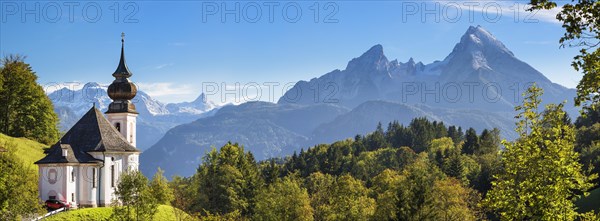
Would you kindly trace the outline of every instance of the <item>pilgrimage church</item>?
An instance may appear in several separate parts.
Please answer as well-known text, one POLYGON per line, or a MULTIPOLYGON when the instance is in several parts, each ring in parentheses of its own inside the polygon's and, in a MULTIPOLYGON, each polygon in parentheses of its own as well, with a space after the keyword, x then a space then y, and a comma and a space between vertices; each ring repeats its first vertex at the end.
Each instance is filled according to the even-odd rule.
POLYGON ((63 201, 73 207, 95 207, 109 206, 116 197, 114 193, 121 174, 127 170, 138 170, 139 155, 141 151, 136 148, 136 118, 138 114, 134 104, 130 101, 136 96, 137 88, 129 79, 132 75, 125 62, 124 49, 124 34, 122 34, 122 44, 120 61, 116 70, 112 75, 115 79, 108 88, 108 95, 114 101, 109 105, 106 116, 94 106, 55 144, 45 151, 46 156, 35 163, 39 169, 39 191, 41 200, 55 199, 63 201))

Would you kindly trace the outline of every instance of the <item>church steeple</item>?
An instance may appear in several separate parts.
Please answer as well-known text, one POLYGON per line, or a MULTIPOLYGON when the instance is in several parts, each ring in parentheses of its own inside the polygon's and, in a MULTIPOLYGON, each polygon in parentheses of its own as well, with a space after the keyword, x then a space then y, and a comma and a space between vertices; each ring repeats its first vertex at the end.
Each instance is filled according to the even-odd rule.
POLYGON ((115 129, 120 132, 123 138, 129 142, 132 146, 136 147, 136 120, 138 113, 136 110, 135 105, 130 101, 137 95, 137 88, 135 84, 128 79, 133 75, 129 70, 125 61, 124 50, 124 32, 121 35, 121 43, 122 43, 120 60, 117 68, 113 75, 116 78, 108 88, 108 95, 113 100, 109 106, 106 114, 108 120, 115 129))
POLYGON ((108 95, 113 101, 109 106, 107 113, 137 113, 135 106, 131 101, 137 94, 137 87, 128 79, 133 75, 129 70, 125 61, 124 50, 124 32, 121 35, 122 48, 121 46, 121 55, 119 63, 117 68, 112 75, 115 79, 112 83, 108 88, 108 95))
POLYGON ((114 77, 117 78, 119 77, 124 78, 128 78, 132 76, 132 74, 129 70, 125 61, 124 48, 124 39, 125 35, 123 32, 121 35, 121 41, 122 43, 120 60, 117 68, 113 74, 114 77))

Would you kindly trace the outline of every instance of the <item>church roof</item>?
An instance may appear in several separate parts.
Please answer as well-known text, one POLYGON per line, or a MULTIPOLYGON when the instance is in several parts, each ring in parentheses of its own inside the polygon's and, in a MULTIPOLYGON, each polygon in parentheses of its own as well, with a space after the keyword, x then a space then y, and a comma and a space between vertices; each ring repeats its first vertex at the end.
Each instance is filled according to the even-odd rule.
POLYGON ((67 163, 98 163, 102 160, 96 159, 89 154, 91 152, 141 152, 130 144, 109 122, 97 108, 93 107, 55 144, 51 146, 44 158, 36 162, 36 164, 67 163), (67 149, 67 156, 63 158, 63 149, 67 149))

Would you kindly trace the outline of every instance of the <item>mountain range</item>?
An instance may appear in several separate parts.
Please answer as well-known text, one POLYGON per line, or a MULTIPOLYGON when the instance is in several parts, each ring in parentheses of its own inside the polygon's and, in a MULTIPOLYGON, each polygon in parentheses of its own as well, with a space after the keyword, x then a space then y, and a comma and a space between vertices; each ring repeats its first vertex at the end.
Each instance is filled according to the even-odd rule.
MULTIPOLYGON (((432 120, 443 121, 447 124, 474 128, 480 131, 485 128, 499 128, 506 139, 514 139, 514 107, 522 102, 521 94, 532 82, 544 89, 543 103, 555 103, 572 100, 576 91, 554 83, 528 64, 520 60, 500 41, 484 28, 470 26, 447 57, 442 60, 427 64, 411 59, 405 63, 395 60, 389 61, 385 55, 382 45, 375 45, 360 56, 349 61, 344 70, 335 70, 308 81, 299 81, 275 103, 261 102, 251 102, 214 109, 214 114, 172 128, 154 145, 142 153, 140 168, 144 174, 152 176, 158 167, 164 169, 167 177, 174 175, 188 176, 193 174, 207 151, 222 146, 228 141, 240 143, 259 160, 283 156, 319 143, 336 141, 373 131, 379 122, 384 124, 396 120, 405 124, 415 117, 426 117, 432 120)), ((578 113, 576 107, 571 107, 566 110, 574 118, 578 113)), ((167 110, 182 110, 181 108, 169 109, 167 104, 167 110)))
MULTIPOLYGON (((139 149, 144 150, 156 143, 168 130, 178 125, 191 122, 203 117, 209 116, 215 113, 219 106, 207 100, 203 93, 195 100, 191 102, 174 103, 164 104, 142 91, 138 91, 136 96, 133 101, 139 114, 137 120, 137 145, 139 149)), ((108 86, 103 86, 95 82, 91 82, 84 85, 81 89, 73 90, 66 87, 53 92, 48 95, 54 105, 54 110, 58 114, 60 121, 59 127, 61 131, 66 131, 70 128, 94 105, 102 111, 106 111, 111 101, 106 91, 108 86)))

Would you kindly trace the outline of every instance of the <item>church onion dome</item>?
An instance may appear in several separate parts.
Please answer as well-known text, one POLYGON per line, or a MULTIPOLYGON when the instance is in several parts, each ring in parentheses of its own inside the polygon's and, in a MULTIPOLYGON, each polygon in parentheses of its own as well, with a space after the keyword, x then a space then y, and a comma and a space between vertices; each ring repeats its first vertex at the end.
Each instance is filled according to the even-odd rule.
POLYGON ((109 97, 113 100, 130 100, 135 97, 137 92, 137 88, 128 78, 132 76, 132 74, 129 70, 125 61, 124 48, 124 34, 122 34, 122 45, 121 52, 120 61, 116 70, 112 75, 116 78, 113 82, 108 88, 108 93, 109 97))
POLYGON ((128 79, 133 75, 129 70, 125 61, 124 48, 124 34, 121 34, 122 39, 121 40, 122 44, 120 61, 116 70, 112 75, 116 78, 109 86, 107 91, 108 95, 113 101, 109 106, 107 113, 123 113, 121 112, 138 113, 135 109, 135 105, 130 101, 136 96, 137 92, 137 88, 135 84, 128 79))
POLYGON ((107 92, 109 97, 113 100, 129 100, 133 99, 136 95, 137 91, 137 88, 134 83, 133 83, 128 80, 118 82, 118 80, 116 80, 110 85, 109 86, 107 92))

